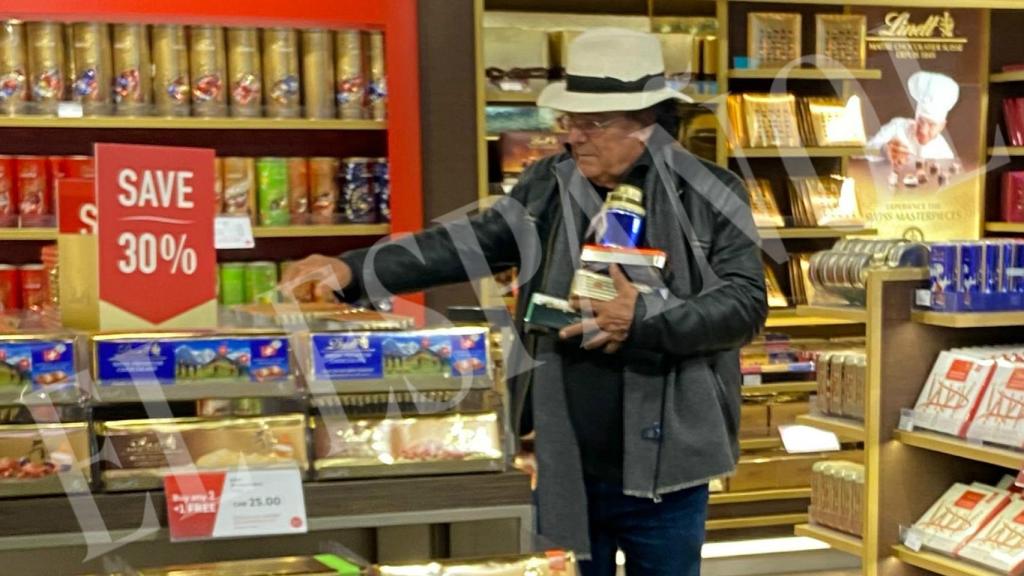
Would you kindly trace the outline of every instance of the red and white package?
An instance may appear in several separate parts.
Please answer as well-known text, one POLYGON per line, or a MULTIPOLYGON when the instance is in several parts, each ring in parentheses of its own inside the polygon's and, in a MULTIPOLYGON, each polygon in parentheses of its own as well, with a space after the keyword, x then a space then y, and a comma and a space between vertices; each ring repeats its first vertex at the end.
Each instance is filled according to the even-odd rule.
POLYGON ((1006 507, 974 536, 959 552, 959 556, 1011 576, 1018 576, 1024 573, 1024 501, 1018 496, 1014 496, 1006 507))
POLYGON ((939 355, 922 389, 914 409, 914 427, 931 430, 962 437, 966 437, 969 425, 988 384, 995 366, 995 361, 964 352, 944 351, 939 355))
POLYGON ((973 420, 968 429, 967 437, 997 444, 1018 448, 1024 447, 1024 364, 1000 359, 995 362, 995 368, 989 384, 979 404, 973 420))
POLYGON ((954 555, 1007 505, 1011 496, 1006 492, 992 487, 976 484, 970 486, 957 482, 915 523, 913 528, 918 534, 924 547, 950 555, 954 555))

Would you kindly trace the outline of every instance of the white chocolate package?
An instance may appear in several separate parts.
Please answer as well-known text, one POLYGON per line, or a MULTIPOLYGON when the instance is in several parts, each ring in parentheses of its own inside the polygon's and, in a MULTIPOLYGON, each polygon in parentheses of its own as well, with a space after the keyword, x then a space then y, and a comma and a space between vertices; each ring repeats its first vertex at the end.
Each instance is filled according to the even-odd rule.
POLYGON ((990 522, 973 537, 959 552, 960 557, 976 562, 1000 572, 1015 576, 1024 572, 1024 501, 1016 494, 1007 506, 990 522))
POLYGON ((961 437, 966 437, 970 422, 988 384, 996 362, 973 354, 960 352, 944 351, 937 358, 915 405, 914 423, 916 427, 935 431, 961 437))
POLYGON ((957 482, 914 524, 914 529, 920 536, 924 547, 954 556, 960 548, 995 516, 1009 502, 1009 494, 1005 491, 979 484, 967 485, 957 482))
POLYGON ((998 358, 995 363, 995 369, 990 382, 983 396, 967 433, 967 437, 997 444, 1018 448, 1024 447, 1024 364, 998 358))

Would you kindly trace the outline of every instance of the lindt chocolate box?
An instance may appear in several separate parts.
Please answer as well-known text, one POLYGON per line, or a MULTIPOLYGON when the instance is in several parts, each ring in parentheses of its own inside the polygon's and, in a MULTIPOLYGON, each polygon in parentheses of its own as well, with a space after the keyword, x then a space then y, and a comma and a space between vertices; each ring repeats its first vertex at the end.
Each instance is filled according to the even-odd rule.
POLYGON ((420 389, 490 388, 491 370, 488 327, 468 327, 388 332, 331 332, 313 333, 302 339, 301 351, 306 363, 307 383, 312 393, 359 392, 386 391, 397 385, 406 390, 408 381, 420 389))
POLYGON ((7 497, 88 492, 91 479, 89 427, 85 422, 56 424, 24 424, 0 425, 0 497, 7 497))
POLYGON ((79 384, 76 372, 76 344, 74 338, 66 335, 0 335, 0 402, 21 402, 38 393, 55 401, 63 399, 77 400, 79 393, 79 384))
POLYGON ((504 132, 499 137, 499 145, 501 160, 501 169, 503 174, 520 174, 539 159, 564 152, 567 135, 563 133, 532 131, 519 131, 517 132, 504 132))
POLYGON ((304 471, 308 466, 305 416, 301 414, 239 418, 182 418, 110 421, 96 424, 101 443, 101 478, 106 489, 114 491, 151 489, 161 487, 163 476, 179 470, 198 469, 228 469, 296 467, 304 471))
POLYGON ((93 337, 92 356, 94 378, 93 397, 102 402, 136 401, 149 397, 179 400, 206 397, 244 396, 251 397, 288 395, 297 393, 291 366, 291 354, 288 337, 278 332, 250 332, 198 334, 164 333, 107 335, 93 337))
POLYGON ((479 414, 457 414, 403 418, 354 420, 329 416, 316 417, 312 422, 315 458, 314 465, 319 478, 349 478, 379 476, 394 476, 499 471, 504 468, 504 455, 497 412, 479 414))

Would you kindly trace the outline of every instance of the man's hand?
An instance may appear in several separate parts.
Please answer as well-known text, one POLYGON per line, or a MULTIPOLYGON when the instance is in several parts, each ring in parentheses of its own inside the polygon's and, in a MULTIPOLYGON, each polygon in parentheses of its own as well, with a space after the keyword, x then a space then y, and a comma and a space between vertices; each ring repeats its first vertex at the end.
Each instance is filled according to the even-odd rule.
POLYGON ((610 274, 618 294, 613 300, 606 302, 575 298, 571 301, 576 310, 582 310, 586 316, 584 320, 561 330, 560 336, 563 340, 585 335, 584 348, 590 350, 601 348, 608 354, 617 352, 628 338, 634 315, 636 302, 639 293, 622 271, 618 265, 614 264, 610 266, 610 274))
POLYGON ((289 265, 279 285, 279 289, 285 297, 301 302, 335 302, 334 291, 343 289, 351 284, 353 275, 349 266, 340 259, 318 255, 313 255, 289 265))
POLYGON ((885 150, 888 158, 891 164, 894 168, 899 168, 905 165, 909 160, 911 154, 911 150, 904 142, 897 138, 894 138, 885 145, 885 150))

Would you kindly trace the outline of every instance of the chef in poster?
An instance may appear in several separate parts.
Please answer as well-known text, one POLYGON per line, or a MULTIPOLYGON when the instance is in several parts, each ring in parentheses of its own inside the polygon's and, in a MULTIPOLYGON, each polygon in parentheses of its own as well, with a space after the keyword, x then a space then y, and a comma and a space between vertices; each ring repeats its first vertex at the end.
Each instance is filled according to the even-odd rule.
POLYGON ((894 118, 880 128, 868 143, 868 148, 880 150, 884 154, 875 160, 887 159, 892 165, 894 172, 916 159, 938 161, 955 159, 955 153, 943 133, 946 127, 947 116, 959 100, 960 88, 957 82, 944 74, 919 70, 909 78, 907 84, 908 92, 916 104, 915 118, 894 118))

